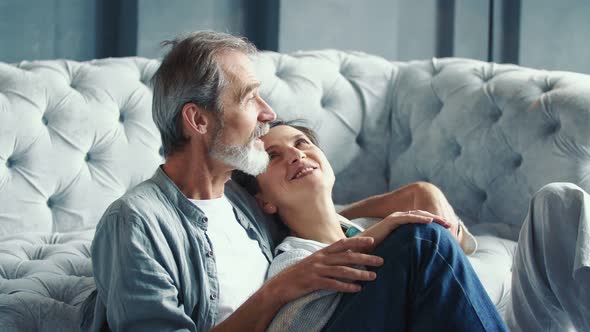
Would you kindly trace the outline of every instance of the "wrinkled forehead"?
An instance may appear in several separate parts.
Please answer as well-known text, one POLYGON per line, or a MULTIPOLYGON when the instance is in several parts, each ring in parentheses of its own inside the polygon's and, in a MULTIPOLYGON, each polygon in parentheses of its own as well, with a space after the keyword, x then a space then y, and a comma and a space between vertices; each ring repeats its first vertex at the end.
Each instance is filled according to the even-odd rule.
POLYGON ((231 82, 248 82, 256 79, 254 65, 249 56, 241 52, 233 50, 226 50, 217 55, 219 63, 227 79, 231 82))

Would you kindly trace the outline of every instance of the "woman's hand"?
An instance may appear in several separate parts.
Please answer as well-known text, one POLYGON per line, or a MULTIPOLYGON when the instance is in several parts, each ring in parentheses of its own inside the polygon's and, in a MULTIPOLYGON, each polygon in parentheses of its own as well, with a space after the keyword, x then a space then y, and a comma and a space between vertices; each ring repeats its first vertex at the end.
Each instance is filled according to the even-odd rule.
POLYGON ((368 252, 372 252, 389 234, 401 225, 405 224, 416 223, 425 224, 435 222, 448 229, 452 226, 452 223, 444 219, 443 217, 435 215, 429 212, 420 210, 413 210, 405 212, 395 212, 389 215, 379 222, 358 235, 361 236, 372 237, 374 241, 368 252))

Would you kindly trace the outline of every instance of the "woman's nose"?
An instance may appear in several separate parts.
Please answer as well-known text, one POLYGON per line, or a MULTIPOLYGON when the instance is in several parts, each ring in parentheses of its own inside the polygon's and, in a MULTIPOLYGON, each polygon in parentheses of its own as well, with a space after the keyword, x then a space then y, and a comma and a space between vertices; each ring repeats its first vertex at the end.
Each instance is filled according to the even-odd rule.
POLYGON ((293 148, 291 148, 289 153, 289 160, 291 164, 294 163, 295 163, 304 158, 305 158, 305 154, 300 150, 293 148))

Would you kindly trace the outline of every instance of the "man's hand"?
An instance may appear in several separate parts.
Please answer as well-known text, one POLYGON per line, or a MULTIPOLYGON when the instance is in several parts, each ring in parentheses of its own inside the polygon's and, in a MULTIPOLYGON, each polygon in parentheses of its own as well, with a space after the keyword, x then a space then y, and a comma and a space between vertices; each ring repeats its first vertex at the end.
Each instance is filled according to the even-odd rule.
POLYGON ((383 265, 383 258, 365 253, 373 246, 374 238, 359 236, 340 240, 325 248, 318 251, 286 269, 268 281, 266 286, 271 287, 279 300, 283 305, 316 290, 330 290, 347 293, 358 292, 362 287, 354 282, 358 281, 370 281, 376 278, 375 272, 357 269, 350 266, 368 266, 377 267, 383 265))

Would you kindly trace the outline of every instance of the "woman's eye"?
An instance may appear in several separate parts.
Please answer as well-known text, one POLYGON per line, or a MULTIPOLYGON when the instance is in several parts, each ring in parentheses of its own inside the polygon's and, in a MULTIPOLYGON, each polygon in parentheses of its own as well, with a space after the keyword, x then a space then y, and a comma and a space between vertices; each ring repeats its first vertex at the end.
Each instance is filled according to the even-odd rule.
POLYGON ((302 144, 309 144, 309 142, 305 139, 298 139, 296 142, 296 146, 298 146, 302 144))

